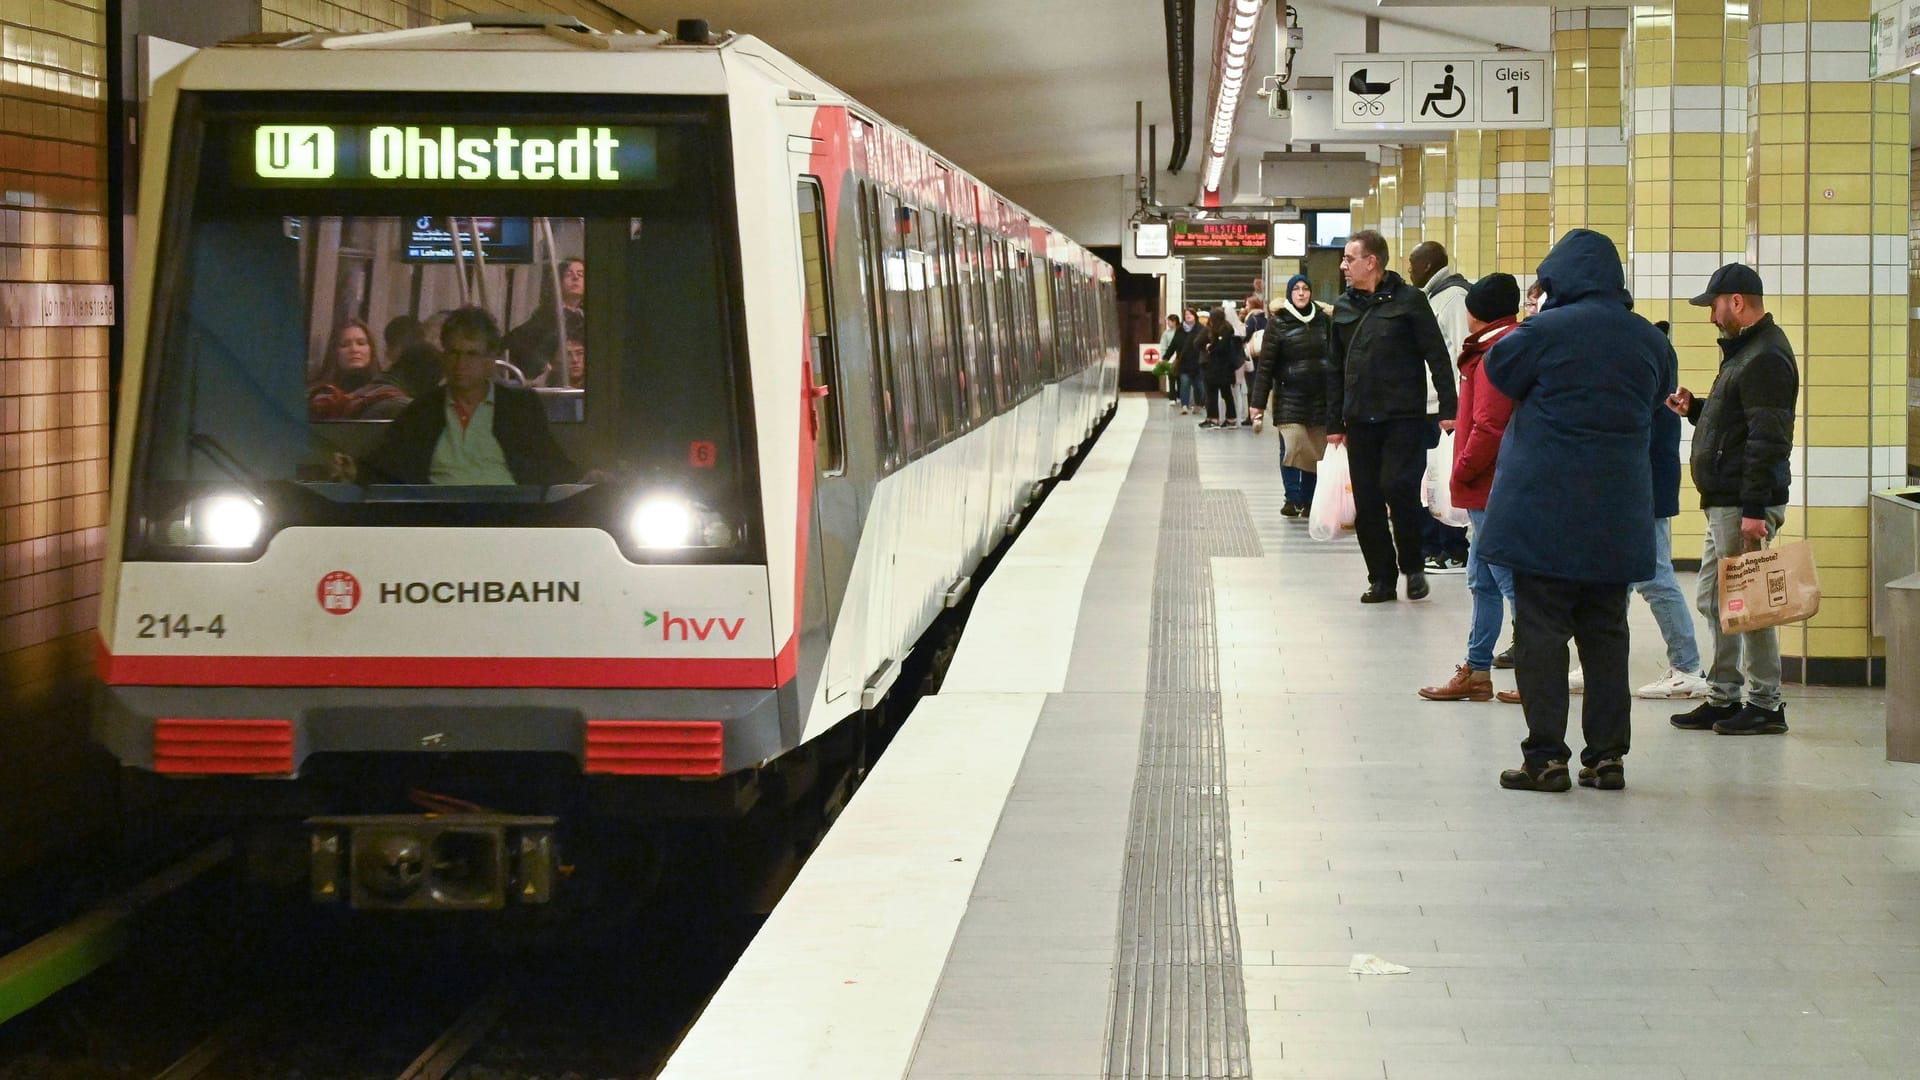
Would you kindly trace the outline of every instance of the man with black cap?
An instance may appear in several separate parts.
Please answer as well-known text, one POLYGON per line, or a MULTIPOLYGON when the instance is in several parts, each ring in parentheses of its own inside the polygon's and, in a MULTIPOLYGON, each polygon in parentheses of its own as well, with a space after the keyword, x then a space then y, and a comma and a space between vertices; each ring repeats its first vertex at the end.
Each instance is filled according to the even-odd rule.
POLYGON ((1717 562, 1769 541, 1782 524, 1788 497, 1798 370, 1789 339, 1764 309, 1762 280, 1752 268, 1735 262, 1719 268, 1691 305, 1709 308, 1723 357, 1708 397, 1697 398, 1683 385, 1668 400, 1669 407, 1695 425, 1690 464, 1708 524, 1697 590, 1697 609, 1706 617, 1711 653, 1708 700, 1691 711, 1671 717, 1674 727, 1733 735, 1782 734, 1788 731, 1781 691, 1781 665, 1777 632, 1771 628, 1731 636, 1720 631, 1717 562), (1742 702, 1743 673, 1747 694, 1742 702))
POLYGON ((1628 677, 1627 587, 1654 576, 1656 550, 1652 477, 1648 463, 1655 415, 1675 381, 1676 355, 1663 333, 1633 312, 1617 247, 1606 235, 1577 228, 1563 236, 1537 268, 1545 297, 1539 313, 1505 335, 1486 356, 1483 369, 1490 384, 1515 402, 1502 443, 1482 529, 1474 539, 1474 555, 1513 571, 1518 653, 1516 675, 1528 730, 1521 767, 1500 774, 1502 788, 1561 792, 1572 788, 1567 744, 1569 637, 1577 644, 1587 680, 1582 709, 1581 785, 1607 790, 1625 788, 1623 758, 1629 748, 1631 694, 1628 677))

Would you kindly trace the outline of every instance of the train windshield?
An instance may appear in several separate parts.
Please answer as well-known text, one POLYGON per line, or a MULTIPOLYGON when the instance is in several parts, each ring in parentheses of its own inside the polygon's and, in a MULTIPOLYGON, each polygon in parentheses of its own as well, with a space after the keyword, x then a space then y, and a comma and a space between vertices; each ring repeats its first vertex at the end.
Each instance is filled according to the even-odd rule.
POLYGON ((755 558, 743 350, 730 283, 738 279, 724 111, 713 99, 551 98, 523 111, 475 95, 184 95, 176 133, 144 371, 128 541, 129 557, 155 559, 251 558, 277 529, 297 525, 589 525, 608 529, 632 558, 733 561, 755 558))

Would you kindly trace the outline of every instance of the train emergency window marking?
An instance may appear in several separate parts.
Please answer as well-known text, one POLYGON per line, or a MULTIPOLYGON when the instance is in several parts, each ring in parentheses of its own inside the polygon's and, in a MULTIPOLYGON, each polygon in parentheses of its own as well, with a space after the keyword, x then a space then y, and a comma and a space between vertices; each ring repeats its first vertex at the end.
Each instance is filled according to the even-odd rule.
MULTIPOLYGON (((127 540, 133 559, 249 561, 287 527, 464 525, 601 527, 633 561, 757 561, 762 546, 748 435, 743 331, 735 298, 739 254, 724 104, 720 99, 515 97, 516 110, 480 95, 302 94, 186 94, 176 135, 150 336, 145 346, 127 540), (673 505, 684 536, 635 535, 636 506, 673 505), (308 168, 331 141, 331 177, 270 182, 258 168, 308 168), (688 446, 714 447, 703 467, 689 465, 688 446), (460 468, 455 451, 491 467, 460 468)), ((531 550, 527 580, 569 577, 531 550)))
POLYGON ((593 125, 545 126, 418 124, 294 124, 264 123, 253 126, 251 140, 235 143, 237 177, 246 184, 324 184, 335 188, 425 184, 498 187, 531 185, 647 187, 661 182, 660 131, 651 127, 593 125))

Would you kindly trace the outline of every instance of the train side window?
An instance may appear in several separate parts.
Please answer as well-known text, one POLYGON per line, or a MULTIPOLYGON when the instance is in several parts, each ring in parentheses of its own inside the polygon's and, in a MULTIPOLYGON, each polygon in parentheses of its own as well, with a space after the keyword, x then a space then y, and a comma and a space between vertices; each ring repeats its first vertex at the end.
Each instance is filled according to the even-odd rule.
POLYGON ((990 351, 988 310, 986 305, 985 268, 980 253, 980 234, 977 226, 965 225, 961 240, 967 272, 964 282, 968 312, 965 320, 972 394, 971 406, 972 414, 977 421, 995 410, 988 371, 990 351))
POLYGON ((861 285, 868 303, 868 332, 871 363, 879 396, 878 407, 888 463, 896 462, 901 448, 895 403, 896 391, 892 365, 888 352, 884 279, 881 267, 881 250, 876 230, 877 200, 872 187, 864 180, 860 183, 856 202, 861 259, 861 285))
POLYGON ((984 271, 991 335, 989 342, 989 362, 996 401, 996 412, 1004 412, 1013 405, 1014 397, 1009 376, 1012 354, 1010 339, 1012 317, 1007 302, 1004 248, 998 237, 988 240, 983 250, 987 261, 984 271))
POLYGON ((916 354, 916 334, 910 311, 910 264, 902 233, 911 224, 898 198, 892 192, 883 190, 879 193, 880 211, 876 221, 880 228, 884 257, 883 280, 886 302, 890 360, 897 392, 895 400, 904 451, 911 457, 922 449, 926 440, 922 425, 927 416, 920 375, 923 366, 924 342, 920 354, 916 354))
POLYGON ((925 344, 927 389, 932 400, 932 418, 936 417, 940 436, 950 435, 955 430, 954 382, 947 330, 939 228, 936 215, 915 209, 911 211, 913 252, 909 256, 919 267, 918 307, 915 313, 925 331, 918 339, 925 344), (936 222, 934 227, 928 228, 929 221, 936 222))
POLYGON ((807 177, 798 181, 796 191, 804 275, 807 298, 808 339, 810 350, 811 398, 816 440, 816 465, 822 474, 838 474, 845 470, 842 409, 830 285, 822 190, 818 178, 807 177))
POLYGON ((1036 252, 1030 261, 1030 290, 1035 302, 1035 319, 1038 335, 1040 379, 1043 383, 1051 380, 1057 373, 1057 362, 1051 266, 1044 253, 1036 252))

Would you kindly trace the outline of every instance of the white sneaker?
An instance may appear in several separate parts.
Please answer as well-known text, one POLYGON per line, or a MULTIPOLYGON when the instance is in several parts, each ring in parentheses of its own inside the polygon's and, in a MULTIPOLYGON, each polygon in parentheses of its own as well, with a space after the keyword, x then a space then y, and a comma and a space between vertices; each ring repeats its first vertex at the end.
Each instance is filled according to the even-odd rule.
POLYGON ((1569 671, 1568 680, 1568 688, 1570 693, 1583 693, 1585 686, 1583 668, 1576 666, 1569 671))
POLYGON ((1639 688, 1635 692, 1635 696, 1648 699, 1674 699, 1705 698, 1709 696, 1709 685, 1702 675, 1671 669, 1664 678, 1639 688))

